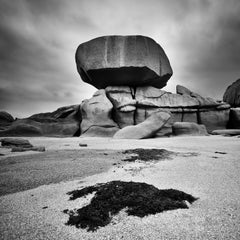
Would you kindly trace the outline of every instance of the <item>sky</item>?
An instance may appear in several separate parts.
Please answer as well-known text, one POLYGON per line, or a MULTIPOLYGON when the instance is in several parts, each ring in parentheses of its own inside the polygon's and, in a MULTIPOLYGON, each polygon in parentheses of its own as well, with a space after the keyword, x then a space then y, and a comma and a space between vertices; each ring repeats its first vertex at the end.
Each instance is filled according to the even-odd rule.
POLYGON ((174 73, 163 90, 174 92, 177 84, 182 85, 204 96, 222 99, 223 94, 228 85, 240 78, 240 0, 234 0, 85 0, 0 0, 0 110, 8 111, 15 117, 26 117, 36 113, 53 111, 59 107, 75 104, 80 104, 82 100, 90 98, 97 89, 82 81, 77 71, 75 61, 75 52, 79 44, 97 37, 107 35, 142 35, 151 37, 163 47, 170 61, 174 73))

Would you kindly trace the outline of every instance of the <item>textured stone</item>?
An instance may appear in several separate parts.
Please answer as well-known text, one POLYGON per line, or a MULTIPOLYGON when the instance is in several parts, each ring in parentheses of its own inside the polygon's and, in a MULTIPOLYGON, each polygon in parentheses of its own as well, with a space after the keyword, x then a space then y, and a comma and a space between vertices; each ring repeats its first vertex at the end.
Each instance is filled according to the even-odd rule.
POLYGON ((133 99, 133 89, 129 88, 131 87, 123 86, 110 86, 105 89, 106 93, 107 96, 113 105, 115 110, 116 109, 119 110, 123 112, 130 112, 135 110, 136 108, 136 101, 137 100, 133 99))
POLYGON ((233 107, 240 107, 240 79, 239 79, 233 83, 229 86, 228 87, 225 92, 223 97, 223 101, 228 103, 233 107))
POLYGON ((191 91, 187 88, 181 85, 177 85, 176 88, 176 93, 182 95, 187 95, 191 96, 192 91, 191 91))
POLYGON ((221 130, 216 130, 212 131, 211 135, 212 134, 215 135, 219 135, 232 136, 236 136, 240 135, 240 129, 219 129, 221 130))
POLYGON ((24 123, 24 120, 19 120, 13 123, 10 127, 4 130, 0 131, 0 135, 1 137, 16 136, 23 136, 27 137, 38 136, 42 136, 43 134, 40 128, 41 127, 34 126, 33 124, 41 125, 33 121, 32 124, 24 123))
POLYGON ((229 118, 229 114, 230 110, 228 109, 223 110, 209 109, 201 109, 200 114, 200 122, 205 125, 208 131, 209 132, 210 132, 217 129, 224 129, 228 126, 227 125, 229 118))
POLYGON ((52 136, 56 137, 63 136, 76 136, 80 134, 80 124, 81 120, 80 107, 79 105, 72 105, 70 106, 62 107, 53 112, 41 113, 32 115, 28 118, 15 120, 14 122, 2 131, 0 131, 0 136, 52 136))
POLYGON ((134 113, 136 109, 136 101, 133 97, 133 91, 134 90, 129 87, 125 86, 111 86, 104 89, 106 90, 106 94, 113 105, 114 109, 113 108, 113 113, 112 115, 114 120, 118 125, 121 128, 123 128, 130 125, 134 125, 134 113))
POLYGON ((82 102, 81 107, 82 122, 81 123, 81 133, 86 135, 97 136, 103 136, 105 130, 105 136, 113 135, 112 134, 113 132, 118 130, 118 126, 117 125, 112 119, 112 112, 113 106, 109 99, 106 97, 105 90, 98 90, 93 96, 91 99, 85 100, 82 102))
POLYGON ((172 75, 172 69, 168 59, 164 51, 159 44, 158 44, 152 39, 148 37, 137 35, 139 36, 107 36, 96 38, 84 43, 80 44, 76 52, 76 62, 78 71, 83 81, 92 85, 99 89, 109 86, 130 86, 134 87, 146 85, 161 88, 165 86, 168 80, 172 75))
POLYGON ((206 128, 204 125, 200 125, 192 122, 175 122, 172 127, 173 133, 174 135, 179 136, 185 135, 202 136, 208 135, 206 128))
POLYGON ((2 146, 5 147, 16 147, 29 148, 33 147, 33 146, 28 140, 19 138, 5 138, 0 140, 2 146))
POLYGON ((240 129, 240 108, 231 108, 230 111, 229 117, 228 128, 239 129, 240 129))
POLYGON ((138 106, 142 106, 159 107, 168 107, 172 108, 187 107, 195 107, 199 106, 199 102, 194 98, 191 97, 187 95, 174 94, 152 87, 138 87, 136 90, 135 98, 138 106))
POLYGON ((143 122, 137 125, 133 126, 128 126, 118 131, 113 137, 119 139, 140 139, 152 137, 165 125, 170 118, 171 117, 170 113, 166 112, 159 111, 151 114, 151 116, 149 117, 143 122))
POLYGON ((111 127, 95 126, 91 126, 89 129, 82 134, 81 135, 80 137, 111 137, 120 129, 117 127, 111 127))
POLYGON ((218 106, 222 104, 223 104, 211 98, 207 97, 205 98, 198 94, 193 92, 187 88, 183 86, 179 85, 177 85, 176 90, 177 94, 183 95, 187 95, 192 97, 198 100, 200 108, 201 107, 209 107, 218 106))

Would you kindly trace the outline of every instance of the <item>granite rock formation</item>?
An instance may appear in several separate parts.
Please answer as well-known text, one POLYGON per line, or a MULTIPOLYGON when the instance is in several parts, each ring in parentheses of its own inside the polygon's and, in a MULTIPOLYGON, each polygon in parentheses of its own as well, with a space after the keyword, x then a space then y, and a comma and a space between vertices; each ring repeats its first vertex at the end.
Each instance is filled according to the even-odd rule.
POLYGON ((233 129, 240 129, 240 107, 236 108, 231 108, 230 111, 229 117, 228 128, 233 129))
POLYGON ((201 125, 191 122, 175 122, 172 127, 173 133, 176 136, 204 136, 208 135, 205 125, 201 125))
POLYGON ((109 86, 129 86, 133 87, 144 86, 153 86, 157 88, 161 88, 165 86, 168 80, 172 75, 172 69, 168 59, 164 51, 159 44, 158 44, 152 39, 148 37, 138 35, 136 36, 107 36, 96 38, 87 42, 80 44, 76 52, 76 62, 78 71, 83 81, 90 84, 99 89, 103 89, 109 86))
POLYGON ((81 126, 81 132, 82 136, 86 136, 90 137, 93 136, 112 137, 115 133, 115 132, 119 130, 118 126, 111 118, 112 107, 113 108, 112 104, 108 98, 106 97, 105 90, 101 89, 103 90, 98 90, 93 96, 91 99, 85 100, 82 103, 80 108, 81 110, 82 119, 81 126))
MULTIPOLYGON (((206 125, 208 131, 211 132, 212 130, 226 128, 229 118, 230 106, 223 102, 218 102, 210 98, 205 98, 187 89, 190 94, 176 94, 164 91, 150 86, 146 87, 138 87, 135 89, 125 86, 126 87, 107 87, 105 90, 108 97, 113 105, 113 118, 118 124, 120 128, 126 127, 126 126, 139 124, 147 119, 153 112, 161 110, 164 111, 166 110, 171 112, 172 116, 171 120, 156 134, 160 136, 162 135, 171 134, 172 130, 172 124, 175 122, 192 122, 206 125)), ((179 89, 178 85, 177 89, 179 89)))
POLYGON ((169 112, 161 111, 161 110, 153 113, 144 121, 143 122, 133 126, 129 126, 125 127, 117 132, 113 137, 119 139, 141 139, 145 138, 154 137, 159 130, 164 126, 169 119, 170 119, 171 115, 169 112))
POLYGON ((240 107, 240 79, 239 79, 233 83, 229 86, 228 87, 225 92, 223 97, 223 101, 224 101, 230 104, 232 108, 233 107, 240 107))
POLYGON ((80 124, 81 120, 80 105, 71 105, 73 106, 62 107, 53 112, 43 113, 33 115, 28 118, 21 119, 17 119, 13 121, 6 127, 0 131, 0 136, 55 136, 59 137, 66 136, 80 136, 80 124))

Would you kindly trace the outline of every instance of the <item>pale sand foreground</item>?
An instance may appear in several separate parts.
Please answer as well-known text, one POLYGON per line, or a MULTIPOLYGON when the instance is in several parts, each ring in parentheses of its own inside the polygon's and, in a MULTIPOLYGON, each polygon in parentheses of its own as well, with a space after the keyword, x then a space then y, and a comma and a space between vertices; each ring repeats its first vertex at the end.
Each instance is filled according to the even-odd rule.
MULTIPOLYGON (((73 181, 41 186, 37 188, 0 197, 0 239, 103 239, 240 239, 240 138, 215 136, 207 137, 187 137, 165 138, 142 140, 122 140, 91 138, 29 138, 34 145, 43 145, 47 147, 47 151, 79 149, 79 143, 88 143, 87 149, 107 149, 152 148, 162 148, 183 153, 176 156, 171 160, 161 161, 157 163, 137 163, 125 164, 119 167, 113 167, 106 172, 101 173, 73 181), (190 208, 165 212, 141 218, 123 215, 116 220, 117 224, 109 225, 93 233, 65 225, 68 219, 67 215, 61 212, 66 208, 70 209, 79 208, 89 199, 80 199, 73 201, 68 201, 69 196, 65 193, 75 189, 101 182, 106 182, 113 180, 138 181, 149 183, 161 189, 174 188, 200 198, 190 208), (215 153, 217 151, 227 154, 215 153), (199 154, 188 154, 194 152, 199 154), (49 208, 43 209, 46 205, 49 208)), ((23 154, 14 154, 4 149, 6 156, 23 154)), ((122 158, 121 154, 116 154, 116 158, 122 158)), ((0 161, 6 158, 1 156, 0 161)))

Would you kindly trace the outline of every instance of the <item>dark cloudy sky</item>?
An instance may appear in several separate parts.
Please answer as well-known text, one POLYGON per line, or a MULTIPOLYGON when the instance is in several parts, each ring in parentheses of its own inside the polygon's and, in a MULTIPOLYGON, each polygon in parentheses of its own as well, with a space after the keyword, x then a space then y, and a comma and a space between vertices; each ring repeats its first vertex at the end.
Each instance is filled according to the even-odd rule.
POLYGON ((96 89, 81 81, 76 69, 74 56, 77 46, 83 42, 99 36, 116 34, 121 35, 132 35, 137 34, 150 36, 158 42, 164 49, 170 60, 174 73, 165 89, 174 92, 176 84, 181 84, 203 95, 221 99, 225 89, 231 83, 240 77, 240 0, 14 0, 0 0, 0 109, 8 111, 16 117, 23 117, 34 113, 52 111, 61 106, 80 103, 83 99, 90 98, 96 89))

